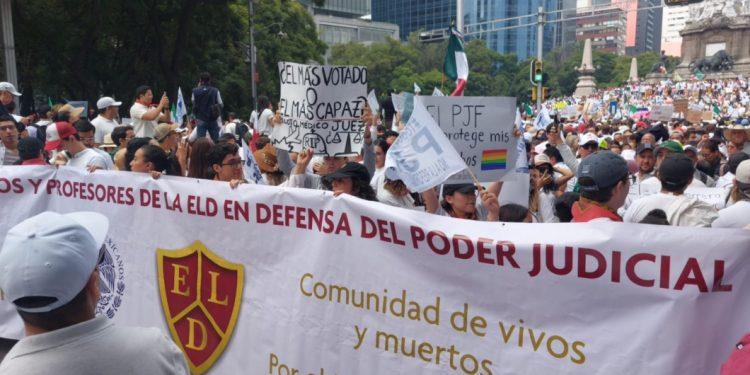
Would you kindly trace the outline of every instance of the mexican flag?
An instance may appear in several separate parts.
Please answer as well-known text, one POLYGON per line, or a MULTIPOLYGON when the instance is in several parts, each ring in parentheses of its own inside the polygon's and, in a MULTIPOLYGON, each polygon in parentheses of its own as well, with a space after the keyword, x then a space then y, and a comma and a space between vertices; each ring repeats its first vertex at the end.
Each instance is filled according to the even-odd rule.
POLYGON ((531 106, 525 103, 523 104, 525 112, 527 116, 532 116, 533 114, 533 110, 531 106))
POLYGON ((468 80, 469 69, 467 57, 464 51, 463 42, 463 37, 460 32, 453 27, 451 27, 450 32, 451 33, 446 56, 444 62, 444 74, 448 77, 456 82, 456 88, 451 94, 451 96, 462 96, 468 80))

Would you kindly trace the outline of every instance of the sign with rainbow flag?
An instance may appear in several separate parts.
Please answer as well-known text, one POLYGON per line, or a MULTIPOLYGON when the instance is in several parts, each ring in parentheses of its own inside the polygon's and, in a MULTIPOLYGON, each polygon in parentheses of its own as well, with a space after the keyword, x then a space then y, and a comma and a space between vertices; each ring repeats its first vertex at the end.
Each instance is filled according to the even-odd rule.
POLYGON ((508 169, 507 168, 508 149, 498 149, 496 150, 485 150, 482 152, 481 167, 481 171, 502 170, 508 169))
MULTIPOLYGON (((509 172, 513 170, 518 156, 517 141, 513 134, 516 114, 516 99, 508 97, 439 97, 425 96, 419 98, 470 169, 481 182, 494 182, 499 180, 509 172)), ((451 177, 447 182, 454 183, 462 182, 471 183, 472 179, 468 171, 462 171, 451 177)))

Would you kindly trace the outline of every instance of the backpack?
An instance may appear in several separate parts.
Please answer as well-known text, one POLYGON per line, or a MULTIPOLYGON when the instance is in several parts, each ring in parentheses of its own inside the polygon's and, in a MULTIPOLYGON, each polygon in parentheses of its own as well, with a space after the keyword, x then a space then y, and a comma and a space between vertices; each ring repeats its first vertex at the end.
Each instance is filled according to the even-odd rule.
POLYGON ((214 104, 213 103, 210 107, 210 112, 211 120, 216 120, 221 116, 222 108, 221 104, 218 103, 218 90, 214 88, 212 88, 211 93, 211 100, 214 104))

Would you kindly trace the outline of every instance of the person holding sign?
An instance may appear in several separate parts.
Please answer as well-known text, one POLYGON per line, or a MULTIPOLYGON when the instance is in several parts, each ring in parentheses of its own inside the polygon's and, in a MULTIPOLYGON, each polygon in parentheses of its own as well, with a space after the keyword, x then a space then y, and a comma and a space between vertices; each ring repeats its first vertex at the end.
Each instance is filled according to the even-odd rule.
POLYGON ((438 203, 437 196, 434 189, 430 189, 423 193, 426 206, 426 211, 438 215, 471 220, 488 221, 499 221, 500 208, 497 196, 502 186, 499 182, 492 184, 489 189, 482 188, 480 195, 480 199, 477 199, 477 186, 473 184, 449 184, 443 185, 443 200, 438 203))
POLYGON ((323 177, 323 183, 326 188, 333 192, 334 196, 338 196, 342 194, 348 194, 366 200, 373 201, 377 201, 375 193, 369 184, 370 180, 370 175, 366 168, 361 164, 354 162, 349 162, 336 171, 323 177))
POLYGON ((229 182, 231 188, 234 189, 239 185, 248 182, 244 179, 243 168, 243 163, 239 154, 239 145, 231 143, 219 143, 212 146, 208 153, 207 158, 211 166, 211 170, 213 173, 213 180, 218 181, 229 182))

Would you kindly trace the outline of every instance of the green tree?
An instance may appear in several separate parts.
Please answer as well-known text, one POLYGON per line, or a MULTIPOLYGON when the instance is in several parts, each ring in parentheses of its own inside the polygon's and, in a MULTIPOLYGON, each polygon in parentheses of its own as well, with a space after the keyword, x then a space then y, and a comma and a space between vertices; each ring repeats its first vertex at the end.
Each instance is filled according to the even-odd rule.
MULTIPOLYGON (((20 85, 24 93, 22 109, 29 110, 35 101, 46 103, 48 95, 53 101, 70 100, 86 100, 93 104, 103 94, 125 101, 121 114, 126 116, 137 86, 144 84, 152 85, 156 97, 166 91, 174 102, 178 85, 188 97, 201 71, 209 71, 214 78, 214 83, 222 92, 226 110, 248 115, 251 107, 249 58, 247 53, 249 16, 246 0, 113 0, 104 2, 97 0, 16 0, 13 5, 20 85)), ((318 38, 311 18, 302 5, 292 0, 268 0, 256 3, 256 15, 259 68, 262 77, 260 90, 273 96, 278 94, 278 77, 276 63, 280 60, 305 62, 321 60, 326 47, 318 38), (279 39, 277 22, 281 23, 286 38, 279 39)))

